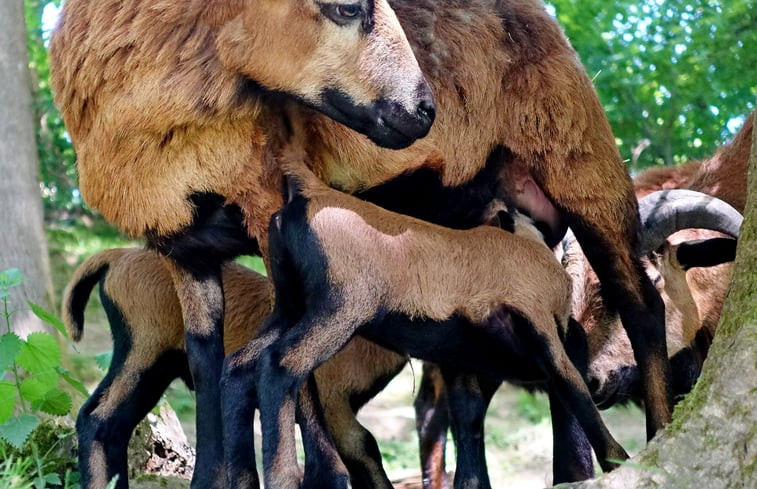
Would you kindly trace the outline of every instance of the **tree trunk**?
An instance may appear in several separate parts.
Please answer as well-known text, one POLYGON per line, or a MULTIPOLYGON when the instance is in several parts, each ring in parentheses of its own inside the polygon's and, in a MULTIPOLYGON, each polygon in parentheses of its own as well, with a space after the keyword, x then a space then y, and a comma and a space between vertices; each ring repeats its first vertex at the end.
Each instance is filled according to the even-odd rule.
POLYGON ((25 301, 30 300, 48 309, 52 308, 52 289, 46 240, 44 234, 43 213, 38 181, 39 166, 36 150, 30 75, 28 65, 23 0, 1 0, 0 5, 0 105, 2 112, 0 119, 0 206, 2 218, 0 222, 0 271, 10 268, 19 268, 25 277, 25 281, 20 291, 15 289, 10 297, 13 310, 19 311, 12 316, 12 323, 15 330, 22 334, 42 328, 42 323, 30 313, 25 301))
POLYGON ((674 488, 757 488, 757 132, 754 131, 749 167, 747 202, 737 252, 734 276, 725 302, 719 326, 700 378, 692 392, 677 406, 672 423, 659 435, 636 458, 617 470, 593 480, 559 487, 584 488, 620 488, 637 489, 665 487, 674 488))

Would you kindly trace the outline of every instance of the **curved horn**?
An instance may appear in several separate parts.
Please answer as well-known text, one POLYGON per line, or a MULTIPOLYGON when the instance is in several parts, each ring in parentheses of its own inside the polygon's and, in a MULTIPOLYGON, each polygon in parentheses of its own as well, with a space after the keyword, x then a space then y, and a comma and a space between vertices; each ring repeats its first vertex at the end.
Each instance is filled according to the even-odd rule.
POLYGON ((735 238, 739 236, 739 229, 743 221, 742 215, 728 204, 712 196, 695 191, 678 189, 653 192, 638 201, 641 218, 642 228, 640 243, 640 254, 647 254, 662 245, 668 236, 682 229, 695 228, 708 229, 724 233, 735 238))

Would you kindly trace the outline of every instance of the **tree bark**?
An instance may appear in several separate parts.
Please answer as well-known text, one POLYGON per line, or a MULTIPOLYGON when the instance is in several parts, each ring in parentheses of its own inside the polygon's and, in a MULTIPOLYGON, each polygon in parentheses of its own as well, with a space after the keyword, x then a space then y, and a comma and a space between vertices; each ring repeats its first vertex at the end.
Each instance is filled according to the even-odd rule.
POLYGON ((757 488, 757 131, 754 131, 748 174, 748 196, 737 251, 734 276, 726 299, 718 329, 700 378, 692 392, 676 407, 672 423, 661 433, 634 459, 617 470, 590 481, 562 486, 568 488, 626 488, 630 489, 661 488, 757 488))
POLYGON ((44 233, 43 212, 38 181, 39 164, 36 149, 31 90, 31 80, 28 65, 23 0, 1 0, 0 5, 0 105, 2 112, 0 119, 0 207, 2 211, 0 225, 0 271, 10 268, 19 268, 25 277, 25 281, 20 290, 14 290, 10 297, 12 309, 17 311, 11 318, 14 329, 21 334, 42 328, 42 322, 33 317, 25 301, 30 300, 48 309, 52 308, 52 287, 46 239, 44 233))

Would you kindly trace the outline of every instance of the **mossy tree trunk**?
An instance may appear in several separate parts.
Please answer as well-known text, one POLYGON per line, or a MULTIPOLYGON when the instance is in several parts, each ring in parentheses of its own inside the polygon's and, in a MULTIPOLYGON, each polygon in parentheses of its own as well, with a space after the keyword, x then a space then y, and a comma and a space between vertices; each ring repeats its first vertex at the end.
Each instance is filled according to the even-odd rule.
POLYGON ((11 308, 21 311, 12 315, 12 324, 19 333, 42 328, 42 323, 28 311, 26 301, 30 300, 48 309, 52 307, 52 292, 47 246, 44 232, 42 203, 39 187, 39 167, 36 149, 31 90, 31 80, 28 65, 23 0, 1 0, 0 5, 0 106, 2 113, 0 120, 0 214, 0 271, 10 268, 19 268, 26 279, 20 291, 11 294, 11 308))
POLYGON ((757 488, 757 131, 754 131, 749 165, 747 205, 736 256, 735 273, 724 306, 719 326, 701 376, 694 389, 676 408, 673 421, 663 432, 650 442, 646 449, 626 465, 610 473, 590 481, 564 486, 574 488, 642 489, 647 488, 757 488))

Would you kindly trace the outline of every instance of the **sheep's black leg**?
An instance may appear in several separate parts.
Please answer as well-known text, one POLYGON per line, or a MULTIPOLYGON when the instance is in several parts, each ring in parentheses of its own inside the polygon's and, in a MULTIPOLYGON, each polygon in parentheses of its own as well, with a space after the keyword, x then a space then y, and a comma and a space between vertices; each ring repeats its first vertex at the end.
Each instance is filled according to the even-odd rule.
POLYGON ((239 255, 257 251, 257 243, 246 234, 241 210, 236 205, 224 205, 224 198, 215 194, 196 194, 190 198, 195 206, 195 215, 192 224, 181 232, 168 236, 149 235, 150 244, 168 258, 174 284, 181 304, 184 321, 186 346, 189 368, 196 391, 197 411, 197 440, 196 463, 192 481, 192 489, 220 488, 224 486, 222 431, 220 400, 220 379, 224 354, 223 335, 224 303, 221 273, 221 265, 239 255))
POLYGON ((301 430, 305 455, 305 468, 303 484, 303 488, 314 489, 333 489, 333 480, 341 480, 340 486, 346 487, 349 476, 345 467, 338 453, 330 432, 326 428, 326 422, 319 398, 314 376, 311 375, 301 388, 297 398, 297 413, 296 418, 301 430))
POLYGON ((222 284, 219 266, 217 273, 200 278, 176 266, 174 277, 174 282, 181 303, 184 320, 186 349, 189 367, 196 394, 196 462, 191 485, 192 489, 203 489, 207 488, 220 489, 224 487, 222 466, 223 460, 223 448, 221 434, 220 388, 219 384, 224 353, 223 340, 223 326, 224 308, 222 284))
POLYGON ((445 458, 447 435, 449 427, 449 403, 445 384, 440 371, 436 365, 424 361, 422 378, 418 394, 414 404, 416 416, 416 428, 418 433, 420 449, 420 458, 423 477, 422 482, 424 489, 449 489, 449 482, 445 467, 445 458))
POLYGON ((591 231, 587 229, 574 228, 577 237, 591 265, 595 271, 601 283, 603 296, 609 308, 617 310, 633 347, 634 355, 641 373, 646 411, 647 438, 651 439, 657 431, 671 420, 673 400, 671 367, 667 354, 664 317, 664 305, 656 289, 646 274, 640 261, 632 255, 633 246, 629 240, 625 248, 619 249, 618 244, 603 240, 601 236, 586 237, 591 231))
POLYGON ((81 478, 81 487, 85 489, 104 488, 113 477, 118 476, 117 489, 126 489, 128 485, 128 472, 127 449, 130 436, 137 425, 157 403, 170 382, 181 374, 181 366, 186 365, 183 352, 168 352, 143 364, 136 354, 129 355, 132 345, 128 345, 125 352, 117 347, 108 373, 92 395, 82 407, 77 418, 78 455, 81 478))
POLYGON ((541 317, 535 328, 523 328, 529 341, 537 355, 537 360, 549 377, 549 388, 563 404, 566 409, 573 413, 594 449, 601 467, 606 471, 611 470, 617 466, 617 460, 626 460, 628 456, 624 449, 616 442, 605 426, 597 409, 592 400, 584 380, 569 358, 558 338, 547 333, 549 320, 541 317))
MULTIPOLYGON (((558 164, 540 164, 533 176, 567 221, 600 281, 606 306, 618 311, 624 328, 628 334, 643 379, 648 439, 671 420, 673 403, 671 374, 666 345, 664 304, 640 263, 637 246, 641 229, 638 206, 632 183, 613 146, 604 147, 599 142, 588 151, 569 152, 558 164), (571 185, 565 185, 567 170, 571 185), (611 189, 607 187, 607 181, 612 183, 611 189)), ((595 116, 604 117, 598 110, 595 116)))
POLYGON ((485 455, 484 434, 484 420, 487 407, 499 383, 485 382, 471 374, 461 374, 454 372, 443 372, 448 391, 450 416, 452 421, 452 429, 456 447, 457 461, 454 479, 454 489, 491 489, 489 478, 485 455))
MULTIPOLYGON (((594 477, 594 470, 591 445, 578 421, 571 411, 558 398, 552 389, 549 389, 549 397, 551 417, 553 432, 553 484, 585 480, 594 477)), ((588 351, 585 332, 581 325, 571 318, 564 344, 568 357, 584 379, 586 379, 588 366, 588 351)))

